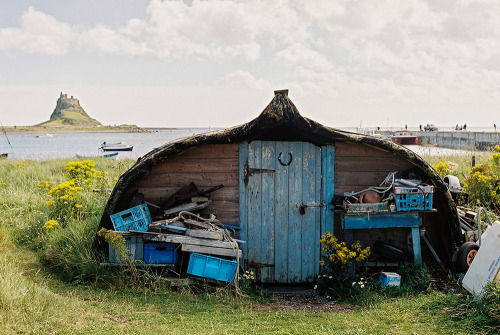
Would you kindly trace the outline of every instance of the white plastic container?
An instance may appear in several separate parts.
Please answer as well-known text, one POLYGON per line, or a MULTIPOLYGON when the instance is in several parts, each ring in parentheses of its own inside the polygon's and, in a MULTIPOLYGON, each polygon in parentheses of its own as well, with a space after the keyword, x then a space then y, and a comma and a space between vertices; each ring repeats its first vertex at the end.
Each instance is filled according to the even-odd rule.
POLYGON ((462 286, 471 293, 477 296, 481 296, 483 288, 489 283, 494 281, 500 269, 500 221, 496 221, 481 235, 481 245, 471 265, 463 279, 462 286))

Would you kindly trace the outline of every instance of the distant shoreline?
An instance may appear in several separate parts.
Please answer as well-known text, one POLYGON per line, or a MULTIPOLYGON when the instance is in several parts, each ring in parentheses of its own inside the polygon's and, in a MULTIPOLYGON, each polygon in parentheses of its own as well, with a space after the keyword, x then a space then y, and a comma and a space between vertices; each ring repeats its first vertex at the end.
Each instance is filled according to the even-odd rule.
POLYGON ((91 127, 49 127, 21 126, 4 126, 3 129, 7 134, 51 134, 74 133, 136 133, 149 132, 149 129, 135 126, 113 126, 91 127))
MULTIPOLYGON (((210 129, 210 127, 148 127, 126 126, 113 126, 91 127, 86 128, 80 127, 51 127, 19 126, 4 126, 3 129, 8 134, 56 134, 79 133, 141 133, 162 131, 167 130, 184 129, 210 129)), ((213 128, 212 130, 224 129, 222 128, 213 128)))

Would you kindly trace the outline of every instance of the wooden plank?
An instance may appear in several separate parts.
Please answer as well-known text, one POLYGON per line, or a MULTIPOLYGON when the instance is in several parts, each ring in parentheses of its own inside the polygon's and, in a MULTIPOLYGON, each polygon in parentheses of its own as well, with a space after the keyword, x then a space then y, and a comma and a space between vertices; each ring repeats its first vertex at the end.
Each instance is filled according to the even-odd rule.
POLYGON ((237 156, 230 158, 222 158, 214 156, 210 158, 202 158, 198 157, 177 159, 172 159, 165 162, 165 164, 161 164, 154 166, 151 173, 162 174, 176 172, 201 172, 205 173, 209 172, 230 171, 237 171, 238 167, 238 158, 237 156))
MULTIPOLYGON (((247 189, 244 180, 244 166, 248 161, 248 142, 244 142, 239 145, 239 186, 238 190, 239 196, 239 225, 241 228, 239 237, 244 240, 248 242, 248 209, 247 205, 249 200, 248 199, 247 189)), ((247 244, 242 246, 243 251, 244 259, 248 259, 248 249, 247 244)))
POLYGON ((198 158, 204 156, 207 157, 211 157, 215 156, 225 158, 238 157, 238 144, 204 144, 203 146, 191 148, 177 155, 173 156, 167 159, 183 158, 196 157, 198 158))
MULTIPOLYGON (((301 267, 300 282, 310 282, 314 280, 317 274, 316 269, 319 260, 316 256, 316 249, 319 249, 317 232, 319 232, 320 218, 320 207, 305 207, 304 214, 298 213, 301 220, 300 235, 301 233, 301 267)), ((309 204, 320 204, 321 174, 321 152, 319 147, 309 143, 302 142, 302 155, 303 159, 302 170, 302 203, 309 204)))
MULTIPOLYGON (((135 184, 136 188, 142 193, 146 195, 146 193, 153 198, 157 198, 161 197, 168 198, 174 193, 179 190, 179 187, 173 186, 160 186, 156 185, 145 188, 139 184, 135 184)), ((210 194, 210 199, 226 199, 237 200, 239 195, 238 187, 234 186, 231 187, 225 186, 224 187, 210 194)), ((202 190, 206 189, 203 186, 202 190)))
POLYGON ((364 215, 344 215, 344 221, 345 229, 371 229, 390 228, 413 227, 419 227, 421 223, 419 217, 419 213, 411 213, 406 214, 402 214, 364 215))
POLYGON ((203 203, 209 201, 209 198, 207 197, 191 197, 191 202, 194 203, 203 203))
POLYGON ((387 176, 390 171, 380 172, 369 172, 365 173, 355 172, 342 172, 336 171, 335 178, 335 187, 338 195, 338 188, 340 188, 344 185, 356 185, 360 187, 378 186, 387 176))
POLYGON ((213 202, 210 200, 206 202, 201 204, 193 203, 188 203, 173 207, 166 210, 164 212, 165 215, 169 215, 176 214, 182 211, 195 212, 197 212, 210 205, 213 202))
MULTIPOLYGON (((280 241, 275 244, 275 281, 282 283, 286 283, 287 278, 288 264, 287 257, 288 259, 288 223, 289 219, 288 212, 288 194, 289 172, 288 168, 276 163, 275 184, 275 241, 280 241)), ((276 154, 289 152, 288 143, 286 142, 276 142, 276 154)))
POLYGON ((205 239, 200 239, 182 235, 164 234, 160 234, 147 232, 143 232, 133 231, 133 232, 138 234, 142 234, 144 240, 159 242, 163 242, 179 244, 188 244, 204 246, 220 248, 232 249, 234 248, 234 244, 230 242, 224 241, 213 240, 205 239))
MULTIPOLYGON (((250 263, 262 263, 262 190, 262 174, 254 174, 249 176, 247 186, 248 198, 248 218, 247 222, 248 236, 248 259, 250 263)), ((249 143, 248 166, 251 168, 262 169, 262 141, 254 141, 249 143)), ((260 272, 261 268, 251 268, 255 273, 257 278, 261 277, 260 272)))
POLYGON ((335 193, 335 165, 335 146, 330 145, 322 147, 322 203, 326 205, 322 207, 321 228, 320 235, 326 232, 334 233, 334 219, 333 206, 331 202, 335 193))
MULTIPOLYGON (((261 238, 262 242, 261 246, 262 250, 261 257, 261 263, 266 264, 274 264, 274 247, 275 243, 274 228, 275 216, 274 218, 275 180, 275 173, 264 173, 262 176, 262 189, 261 230, 262 234, 261 238)), ((262 169, 275 170, 276 162, 275 142, 263 142, 261 156, 262 154, 262 169)), ((261 281, 270 283, 274 282, 274 267, 265 267, 261 269, 261 281)))
POLYGON ((335 144, 336 150, 336 159, 343 157, 368 156, 367 155, 383 157, 392 157, 397 156, 392 152, 386 151, 381 149, 372 147, 367 145, 347 143, 342 142, 338 142, 335 144))
POLYGON ((238 249, 227 249, 212 247, 200 246, 198 245, 182 244, 181 251, 188 252, 193 252, 210 255, 224 256, 229 257, 242 258, 242 251, 238 249))
POLYGON ((190 182, 194 182, 200 190, 201 189, 217 186, 217 185, 221 184, 225 187, 232 186, 238 186, 238 171, 219 171, 221 172, 205 173, 182 172, 155 174, 151 174, 141 182, 142 187, 155 186, 155 187, 162 186, 167 186, 182 187, 190 182))
POLYGON ((409 162, 404 159, 397 157, 364 156, 360 157, 353 158, 351 157, 336 157, 335 166, 335 170, 339 172, 347 171, 356 172, 364 172, 373 171, 377 172, 384 171, 399 171, 408 169, 412 166, 409 162))
POLYGON ((208 239, 217 240, 223 240, 223 232, 221 231, 213 231, 197 229, 187 229, 186 232, 186 236, 190 236, 191 237, 208 239))
POLYGON ((289 151, 283 152, 283 157, 288 157, 290 152, 293 158, 292 163, 288 166, 289 172, 288 207, 289 222, 288 233, 288 260, 287 283, 294 283, 301 282, 302 255, 301 236, 301 229, 302 219, 297 205, 303 203, 303 186, 302 182, 303 166, 302 142, 290 142, 289 151))

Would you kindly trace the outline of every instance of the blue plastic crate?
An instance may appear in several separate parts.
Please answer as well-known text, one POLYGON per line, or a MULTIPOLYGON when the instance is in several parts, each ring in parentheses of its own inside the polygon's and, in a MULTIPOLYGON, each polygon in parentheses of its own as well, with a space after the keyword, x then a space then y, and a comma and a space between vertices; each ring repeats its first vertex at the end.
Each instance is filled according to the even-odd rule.
POLYGON ((397 211, 402 211, 423 210, 431 210, 433 205, 433 193, 404 193, 402 194, 395 194, 397 211))
MULTIPOLYGON (((125 233, 120 233, 125 239, 125 243, 127 251, 127 254, 131 261, 143 261, 143 239, 141 235, 137 234, 125 233)), ((123 263, 119 251, 114 248, 110 243, 109 246, 109 263, 123 263)))
POLYGON ((150 264, 177 264, 178 259, 176 247, 174 245, 167 243, 144 243, 144 262, 150 264))
POLYGON ((146 203, 141 205, 137 206, 110 216, 111 220, 116 231, 127 231, 131 230, 142 231, 147 231, 149 224, 153 221, 146 203))
POLYGON ((237 262, 223 259, 211 256, 204 255, 193 253, 190 256, 187 273, 196 276, 201 277, 227 282, 233 282, 237 267, 237 262))

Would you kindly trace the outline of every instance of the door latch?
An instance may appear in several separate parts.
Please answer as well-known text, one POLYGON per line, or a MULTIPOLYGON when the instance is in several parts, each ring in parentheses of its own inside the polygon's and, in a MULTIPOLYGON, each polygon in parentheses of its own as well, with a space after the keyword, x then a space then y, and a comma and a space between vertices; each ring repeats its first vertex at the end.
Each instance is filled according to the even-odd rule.
POLYGON ((304 215, 306 211, 306 208, 320 208, 326 205, 324 204, 326 203, 322 202, 320 203, 303 203, 299 205, 298 203, 297 205, 295 206, 299 208, 299 213, 302 215, 304 215))

